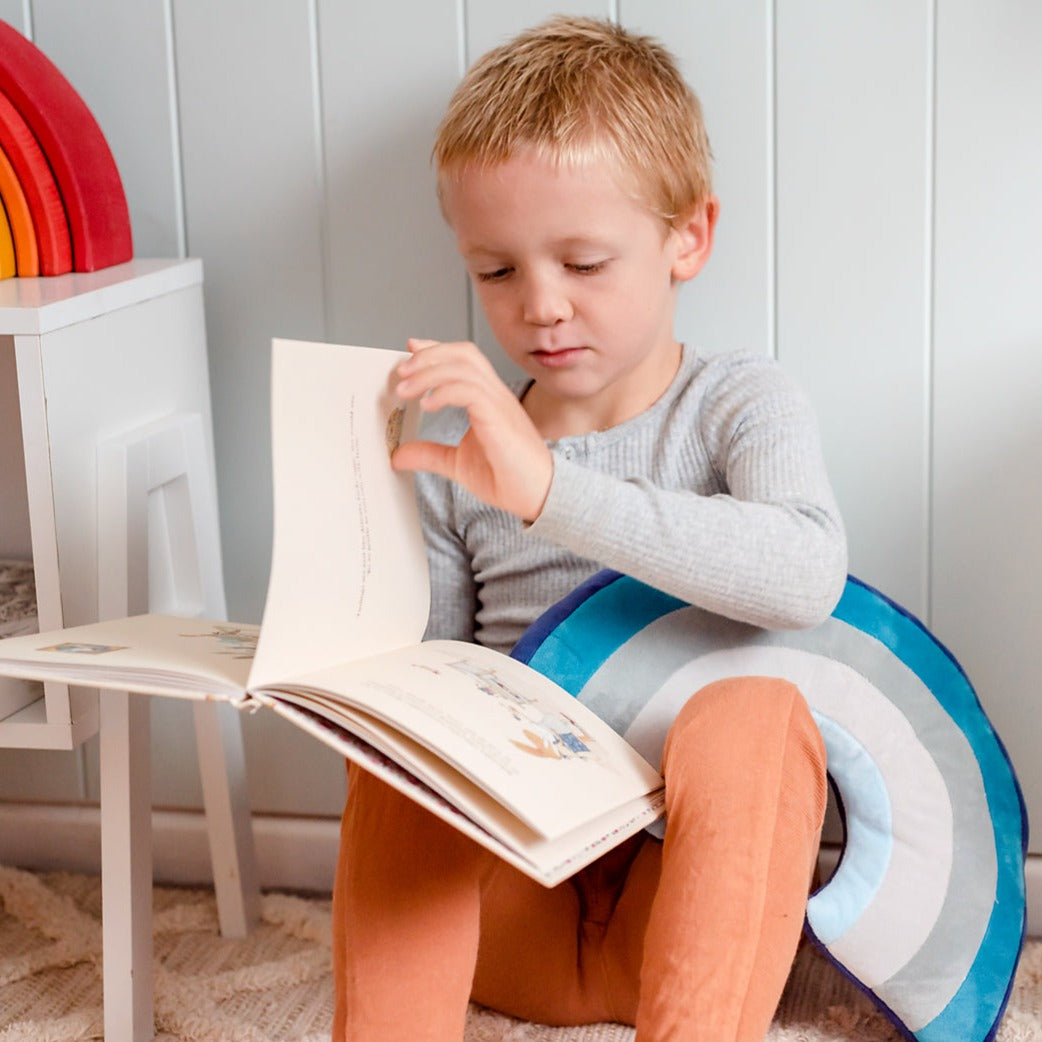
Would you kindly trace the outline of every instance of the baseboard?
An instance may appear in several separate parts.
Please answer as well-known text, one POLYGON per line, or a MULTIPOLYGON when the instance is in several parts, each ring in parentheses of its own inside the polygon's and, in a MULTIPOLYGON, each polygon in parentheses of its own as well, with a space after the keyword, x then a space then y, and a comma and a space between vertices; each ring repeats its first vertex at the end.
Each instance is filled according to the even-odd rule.
MULTIPOLYGON (((42 870, 64 870, 97 874, 100 870, 100 816, 98 807, 10 803, 0 805, 0 863, 42 870)), ((339 821, 329 818, 303 818, 257 814, 252 819, 261 888, 325 892, 331 891, 339 840, 339 821)), ((200 811, 154 811, 153 816, 153 874, 157 882, 175 884, 201 884, 212 882, 205 818, 200 811)), ((1042 855, 1029 855, 1026 867, 1027 921, 1029 935, 1042 938, 1042 855)), ((826 879, 834 868, 839 852, 833 847, 822 851, 822 876, 826 879)))
MULTIPOLYGON (((61 870, 97 874, 100 870, 100 813, 97 806, 24 804, 0 804, 0 863, 39 870, 61 870)), ((339 821, 331 818, 305 818, 254 814, 253 829, 260 885, 264 889, 327 892, 331 891, 339 841, 339 821)), ((212 876, 205 818, 201 812, 157 810, 153 812, 153 876, 157 882, 181 885, 211 883, 212 876)))
POLYGON ((1042 937, 1042 855, 1029 855, 1026 866, 1027 924, 1027 932, 1030 937, 1042 937))

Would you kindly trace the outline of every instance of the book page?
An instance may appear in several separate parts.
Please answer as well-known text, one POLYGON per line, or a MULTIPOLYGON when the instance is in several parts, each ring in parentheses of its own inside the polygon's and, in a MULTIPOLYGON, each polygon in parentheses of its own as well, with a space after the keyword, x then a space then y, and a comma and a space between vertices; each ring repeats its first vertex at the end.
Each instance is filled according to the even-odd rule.
POLYGON ((430 642, 296 676, 276 685, 278 697, 336 719, 338 700, 390 724, 412 740, 433 750, 456 770, 497 799, 543 837, 556 837, 617 806, 662 786, 659 774, 601 719, 545 677, 521 663, 483 647, 455 641, 430 642))
POLYGON ((273 341, 272 406, 274 533, 271 575, 251 687, 294 673, 421 641, 429 610, 428 570, 411 475, 395 473, 390 464, 391 445, 412 436, 414 421, 391 390, 393 369, 407 356, 404 352, 293 341, 273 341))
MULTIPOLYGON (((373 743, 341 728, 312 712, 284 702, 272 702, 275 711, 351 760, 356 762, 543 885, 553 886, 662 815, 664 808, 664 789, 659 789, 627 803, 559 838, 546 840, 520 822, 462 776, 414 746, 407 770, 380 749, 381 742, 373 743), (431 771, 416 770, 417 763, 429 762, 431 771)), ((358 728, 372 738, 367 729, 358 728)))
POLYGON ((13 637, 0 642, 0 673, 32 679, 50 680, 150 694, 220 698, 235 702, 245 699, 245 686, 257 639, 258 627, 225 622, 181 618, 149 614, 88 624, 50 632, 13 637))

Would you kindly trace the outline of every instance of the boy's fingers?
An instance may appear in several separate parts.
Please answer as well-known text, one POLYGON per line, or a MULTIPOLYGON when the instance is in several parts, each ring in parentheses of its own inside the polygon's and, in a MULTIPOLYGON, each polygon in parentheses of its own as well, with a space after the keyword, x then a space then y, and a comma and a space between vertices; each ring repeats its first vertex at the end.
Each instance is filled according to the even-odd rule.
POLYGON ((495 371, 482 351, 472 342, 444 342, 429 340, 410 339, 407 343, 412 356, 405 360, 399 368, 409 372, 421 366, 440 364, 450 360, 465 362, 479 369, 495 371))
POLYGON ((435 412, 446 407, 454 407, 467 410, 472 424, 479 423, 484 419, 493 419, 507 403, 501 401, 494 389, 490 389, 473 380, 463 379, 454 379, 434 384, 420 393, 420 409, 435 412))
POLYGON ((454 471, 453 462, 455 447, 432 442, 414 441, 400 445, 391 456, 392 468, 398 471, 424 471, 452 478, 454 471))
POLYGON ((479 366, 473 365, 468 358, 442 357, 439 361, 420 365, 404 364, 399 370, 400 376, 396 392, 404 399, 421 399, 424 410, 436 410, 447 405, 469 408, 477 406, 483 400, 500 401, 506 408, 506 398, 515 398, 498 377, 479 366))
POLYGON ((408 338, 406 346, 409 351, 415 353, 430 347, 436 346, 439 342, 434 340, 419 338, 408 338))

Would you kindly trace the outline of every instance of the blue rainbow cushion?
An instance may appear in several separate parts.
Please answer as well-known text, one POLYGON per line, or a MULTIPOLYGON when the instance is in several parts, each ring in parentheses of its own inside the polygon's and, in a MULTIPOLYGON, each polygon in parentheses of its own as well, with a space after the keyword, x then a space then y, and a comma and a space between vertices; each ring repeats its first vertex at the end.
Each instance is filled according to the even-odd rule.
POLYGON ((837 871, 808 901, 806 928, 828 955, 886 1011, 905 1036, 925 1042, 985 1042, 993 1038, 1008 1000, 1024 936, 1026 906, 1024 876, 1027 825, 1024 802, 1009 759, 959 664, 919 621, 878 592, 851 577, 831 618, 813 630, 767 631, 712 615, 620 574, 600 572, 536 621, 515 648, 514 655, 555 680, 604 718, 652 763, 660 763, 665 728, 687 698, 710 682, 727 676, 777 675, 795 682, 805 695, 825 740, 830 778, 844 814, 845 842, 837 871))

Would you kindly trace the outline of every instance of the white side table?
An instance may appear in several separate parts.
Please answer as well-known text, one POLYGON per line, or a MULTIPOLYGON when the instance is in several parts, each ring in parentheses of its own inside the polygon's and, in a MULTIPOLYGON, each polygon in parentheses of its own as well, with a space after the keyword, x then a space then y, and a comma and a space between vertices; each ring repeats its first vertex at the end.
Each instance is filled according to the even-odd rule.
MULTIPOLYGON (((0 281, 0 503, 0 557, 28 547, 34 564, 40 629, 46 630, 159 606, 149 585, 148 540, 159 538, 194 551, 189 561, 182 553, 174 568, 194 572, 163 585, 196 592, 172 607, 186 614, 225 615, 217 519, 201 266, 199 260, 136 260, 98 272, 37 279, 12 278, 0 281), (149 496, 168 494, 177 502, 190 497, 190 531, 154 530, 147 521, 149 496)), ((72 749, 100 728, 105 1025, 108 1042, 153 1039, 149 701, 119 692, 98 693, 50 684, 6 695, 0 706, 0 747, 72 749)), ((221 927, 226 935, 242 935, 257 920, 259 899, 246 796, 242 740, 237 717, 200 702, 195 721, 221 927)))

